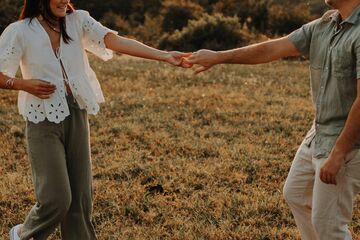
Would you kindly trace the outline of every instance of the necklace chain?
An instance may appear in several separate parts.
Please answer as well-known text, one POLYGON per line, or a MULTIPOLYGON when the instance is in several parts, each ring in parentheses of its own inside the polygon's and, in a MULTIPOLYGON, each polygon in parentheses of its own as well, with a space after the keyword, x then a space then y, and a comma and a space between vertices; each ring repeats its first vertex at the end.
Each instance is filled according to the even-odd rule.
POLYGON ((43 20, 50 29, 55 32, 60 34, 61 32, 61 30, 56 28, 57 27, 53 27, 47 20, 42 18, 41 20, 43 20))

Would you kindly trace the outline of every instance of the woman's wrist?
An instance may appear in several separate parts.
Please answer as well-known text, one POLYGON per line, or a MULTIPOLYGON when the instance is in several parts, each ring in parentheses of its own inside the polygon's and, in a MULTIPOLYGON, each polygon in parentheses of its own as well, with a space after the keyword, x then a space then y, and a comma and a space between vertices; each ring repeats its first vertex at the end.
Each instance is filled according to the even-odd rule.
POLYGON ((167 51, 161 51, 159 57, 158 61, 159 60, 162 61, 167 62, 170 56, 170 53, 167 51))
POLYGON ((5 79, 4 88, 10 90, 14 89, 14 85, 15 79, 11 77, 9 77, 5 79))
POLYGON ((23 80, 19 78, 13 78, 13 80, 14 80, 12 89, 15 90, 23 90, 23 80))

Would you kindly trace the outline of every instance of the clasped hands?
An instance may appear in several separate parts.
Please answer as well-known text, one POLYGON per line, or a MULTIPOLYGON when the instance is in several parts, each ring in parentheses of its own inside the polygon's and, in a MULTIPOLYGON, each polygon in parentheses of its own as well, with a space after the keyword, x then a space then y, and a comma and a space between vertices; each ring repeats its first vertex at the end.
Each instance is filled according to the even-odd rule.
POLYGON ((192 53, 184 53, 175 51, 169 52, 165 60, 167 62, 175 66, 178 66, 184 68, 193 68, 194 73, 197 74, 199 73, 207 70, 213 66, 217 64, 221 63, 220 58, 220 53, 215 51, 203 49, 192 53))

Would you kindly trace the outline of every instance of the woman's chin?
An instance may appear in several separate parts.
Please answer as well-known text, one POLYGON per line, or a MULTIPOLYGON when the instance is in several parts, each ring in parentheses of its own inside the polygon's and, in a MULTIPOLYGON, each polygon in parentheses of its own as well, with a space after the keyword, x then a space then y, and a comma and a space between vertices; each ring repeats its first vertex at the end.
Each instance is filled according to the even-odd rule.
POLYGON ((61 18, 66 16, 66 10, 65 12, 61 11, 62 12, 53 12, 53 15, 58 18, 61 18))
POLYGON ((66 16, 66 13, 62 14, 60 14, 54 15, 58 18, 62 18, 66 16))

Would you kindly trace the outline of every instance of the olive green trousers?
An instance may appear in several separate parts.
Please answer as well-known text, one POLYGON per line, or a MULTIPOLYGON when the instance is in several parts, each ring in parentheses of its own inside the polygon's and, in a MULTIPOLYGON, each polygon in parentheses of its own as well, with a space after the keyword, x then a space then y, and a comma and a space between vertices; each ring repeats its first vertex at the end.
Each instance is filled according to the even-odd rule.
POLYGON ((89 138, 89 126, 86 111, 80 109, 73 97, 69 96, 67 98, 70 114, 65 120, 58 124, 50 122, 46 120, 37 124, 31 122, 27 122, 26 130, 28 149, 28 153, 31 164, 33 180, 37 202, 33 207, 24 221, 23 230, 21 234, 21 240, 27 240, 33 238, 36 240, 41 240, 46 239, 60 225, 62 239, 67 240, 91 240, 96 239, 94 227, 91 221, 92 209, 92 179, 89 138))

